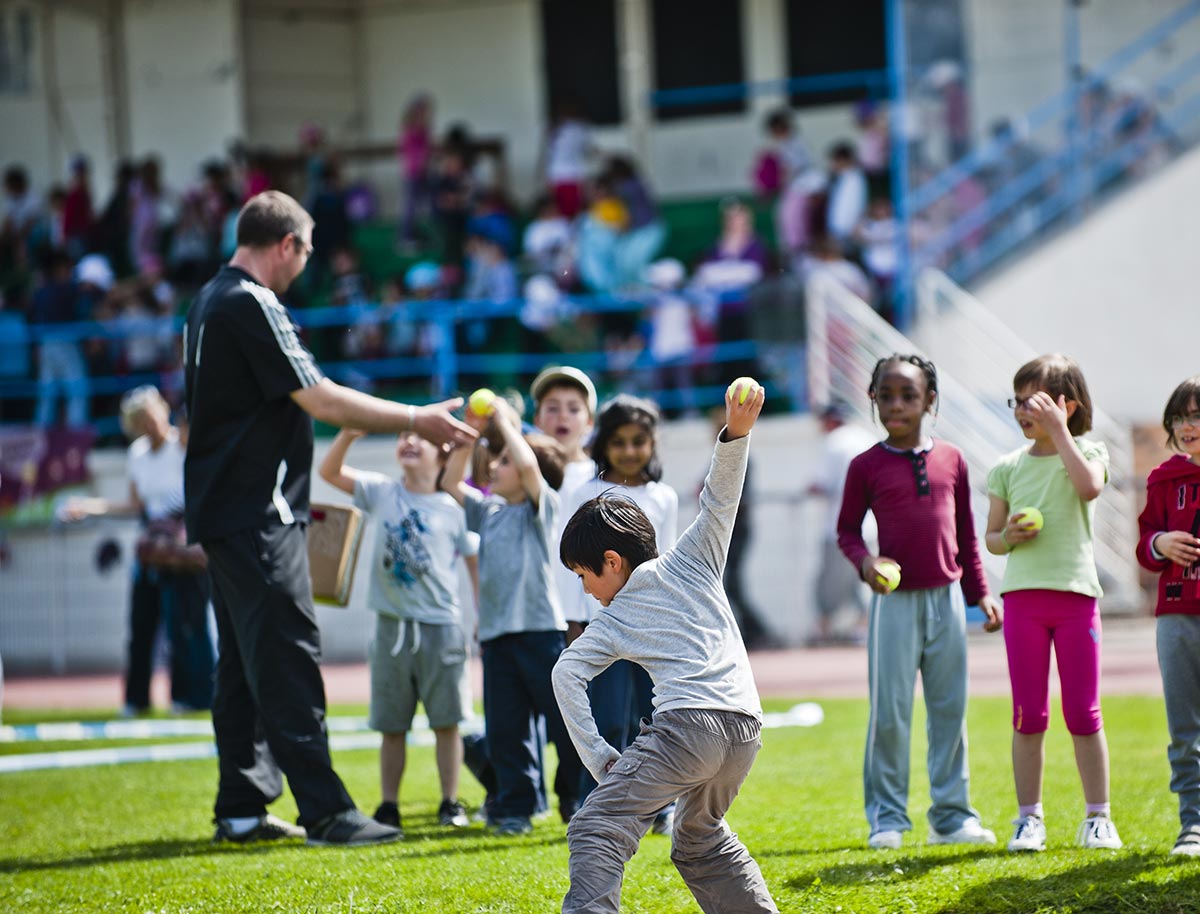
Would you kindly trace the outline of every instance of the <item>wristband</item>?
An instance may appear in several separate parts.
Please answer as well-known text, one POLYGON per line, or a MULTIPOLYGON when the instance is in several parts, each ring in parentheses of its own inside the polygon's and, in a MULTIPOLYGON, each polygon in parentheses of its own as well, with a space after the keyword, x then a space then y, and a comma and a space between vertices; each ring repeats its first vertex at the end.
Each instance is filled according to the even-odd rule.
POLYGON ((408 423, 405 431, 411 431, 415 429, 416 413, 416 409, 415 405, 409 404, 407 408, 408 410, 408 423))

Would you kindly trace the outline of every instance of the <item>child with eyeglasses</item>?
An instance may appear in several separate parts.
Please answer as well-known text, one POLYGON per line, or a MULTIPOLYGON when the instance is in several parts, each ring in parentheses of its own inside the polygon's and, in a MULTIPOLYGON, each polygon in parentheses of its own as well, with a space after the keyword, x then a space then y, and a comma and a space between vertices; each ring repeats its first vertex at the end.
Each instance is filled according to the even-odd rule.
POLYGON ((1151 472, 1147 480, 1147 504, 1139 519, 1140 535, 1136 559, 1148 570, 1160 573, 1157 606, 1157 646, 1170 738, 1168 756, 1172 771, 1170 789, 1178 795, 1181 830, 1171 855, 1200 856, 1200 536, 1200 407, 1200 375, 1183 381, 1172 394, 1164 410, 1163 424, 1169 446, 1180 451, 1151 472))
POLYGON ((1108 481, 1109 458, 1105 444, 1081 437, 1092 429, 1092 403, 1080 366, 1064 354, 1043 355, 1020 367, 1014 378, 1014 417, 1031 444, 1002 457, 988 475, 989 511, 985 544, 992 554, 1008 556, 1001 592, 1004 602, 1006 647, 1013 700, 1013 765, 1018 811, 1009 851, 1044 851, 1046 835, 1042 798, 1045 732, 1050 721, 1048 692, 1050 649, 1053 643, 1061 684, 1063 717, 1072 738, 1086 805, 1085 818, 1077 833, 1077 844, 1087 848, 1120 848, 1123 844, 1110 817, 1108 753, 1100 702, 1101 625, 1097 599, 1102 595, 1093 549, 1095 501, 1108 481))

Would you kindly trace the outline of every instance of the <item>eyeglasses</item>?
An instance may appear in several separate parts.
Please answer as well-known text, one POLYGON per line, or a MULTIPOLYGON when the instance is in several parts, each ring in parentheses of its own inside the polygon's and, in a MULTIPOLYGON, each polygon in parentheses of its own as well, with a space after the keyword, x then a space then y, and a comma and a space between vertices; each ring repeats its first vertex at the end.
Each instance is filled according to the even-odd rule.
POLYGON ((1021 398, 1010 398, 1006 401, 1009 408, 1016 409, 1021 409, 1026 407, 1032 398, 1030 397, 1021 398))
POLYGON ((1190 426, 1195 428, 1200 427, 1200 413, 1193 412, 1193 413, 1172 416, 1170 420, 1170 425, 1174 428, 1180 428, 1186 426, 1190 426))
POLYGON ((298 235, 292 234, 293 242, 297 249, 303 252, 306 259, 311 257, 314 249, 312 245, 304 242, 298 235))

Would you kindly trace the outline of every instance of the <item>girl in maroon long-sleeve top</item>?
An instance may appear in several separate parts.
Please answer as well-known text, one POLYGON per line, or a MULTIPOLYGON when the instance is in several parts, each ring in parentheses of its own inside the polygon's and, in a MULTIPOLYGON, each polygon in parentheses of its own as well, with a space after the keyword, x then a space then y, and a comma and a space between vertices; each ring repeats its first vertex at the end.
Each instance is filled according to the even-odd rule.
POLYGON ((1164 411, 1163 424, 1170 446, 1180 451, 1151 472, 1147 481, 1147 503, 1139 519, 1140 533, 1136 559, 1148 570, 1160 573, 1156 611, 1158 656, 1170 735, 1168 755, 1172 770, 1170 789, 1178 795, 1181 831, 1171 853, 1175 855, 1200 856, 1200 534, 1200 375, 1182 382, 1172 394, 1164 411))
POLYGON ((988 593, 973 522, 966 463, 957 447, 924 435, 921 421, 936 408, 937 374, 933 364, 915 355, 894 355, 878 361, 867 392, 889 437, 853 459, 848 470, 838 528, 839 546, 874 592, 868 626, 870 717, 864 766, 864 789, 870 848, 897 849, 912 826, 906 812, 912 703, 917 674, 920 670, 927 709, 931 806, 928 815, 930 844, 994 844, 995 835, 983 827, 969 801, 965 727, 967 681, 965 603, 978 604, 985 614, 989 631, 1000 628, 1001 607, 988 593), (875 513, 881 554, 872 555, 861 534, 866 510, 875 513), (888 580, 886 562, 900 567, 899 585, 888 580))

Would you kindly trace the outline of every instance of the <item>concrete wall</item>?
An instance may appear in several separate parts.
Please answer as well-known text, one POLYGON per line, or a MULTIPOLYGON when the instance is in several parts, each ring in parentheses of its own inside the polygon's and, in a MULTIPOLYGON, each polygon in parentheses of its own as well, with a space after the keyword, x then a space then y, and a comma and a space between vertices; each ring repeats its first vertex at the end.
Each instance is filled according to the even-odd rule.
MULTIPOLYGON (((126 639, 134 525, 130 521, 100 520, 66 529, 18 533, 9 538, 11 561, 0 569, 0 653, 9 672, 122 669, 126 639), (122 560, 105 574, 97 570, 93 559, 102 540, 114 538, 122 545, 122 560)), ((816 470, 821 435, 811 417, 766 418, 754 432, 752 492, 755 506, 752 542, 746 560, 745 579, 751 596, 771 630, 788 643, 800 643, 811 631, 815 620, 812 598, 818 567, 824 503, 798 497, 816 470)), ((713 431, 705 421, 668 423, 661 432, 661 449, 666 481, 680 496, 680 530, 695 516, 697 491, 710 462, 713 431)), ((372 544, 369 535, 362 546, 351 605, 346 609, 318 607, 325 656, 332 661, 362 660, 374 617, 365 609, 366 567, 372 544)), ((122 450, 93 453, 90 460, 97 494, 120 499, 127 491, 122 450)), ((354 466, 395 474, 394 442, 375 436, 356 444, 351 456, 354 466)), ((345 503, 348 498, 324 485, 314 474, 313 500, 345 503)), ((325 442, 319 444, 316 463, 323 457, 325 442)))
POLYGON ((1094 399, 1109 413, 1137 422, 1153 422, 1160 416, 1170 392, 1180 381, 1200 371, 1195 349, 1196 306, 1195 241, 1200 235, 1200 212, 1187 201, 1200 200, 1200 152, 1194 151, 1126 193, 1070 231, 1048 242, 993 279, 973 291, 988 307, 1040 351, 1063 351, 1076 357, 1084 370, 1094 399))

